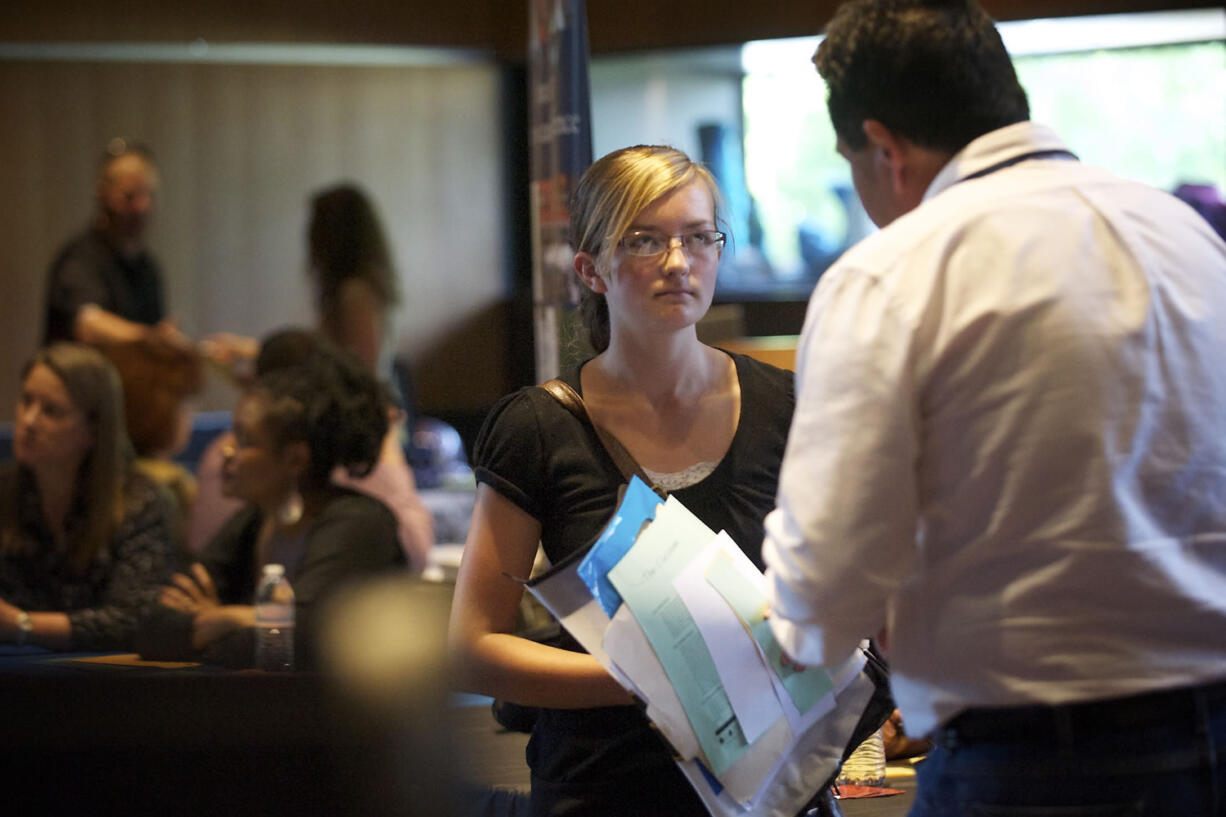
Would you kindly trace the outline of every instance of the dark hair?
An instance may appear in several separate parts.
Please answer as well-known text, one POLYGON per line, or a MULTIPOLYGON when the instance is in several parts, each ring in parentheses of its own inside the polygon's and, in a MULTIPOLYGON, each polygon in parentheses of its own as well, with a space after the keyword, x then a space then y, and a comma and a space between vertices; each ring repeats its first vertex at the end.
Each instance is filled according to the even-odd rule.
POLYGON ((290 330, 271 338, 266 343, 281 343, 276 338, 283 338, 307 358, 296 360, 287 357, 278 362, 265 360, 265 369, 249 393, 265 402, 264 420, 268 431, 278 447, 297 441, 306 442, 310 453, 310 464, 304 480, 307 486, 318 488, 327 484, 335 467, 344 466, 352 476, 361 477, 370 473, 378 458, 389 421, 390 395, 380 382, 351 354, 315 333, 290 330), (314 336, 313 346, 307 339, 314 336))
MULTIPOLYGON (((570 240, 574 251, 591 254, 599 265, 606 265, 617 242, 642 211, 658 199, 695 181, 702 181, 709 190, 715 209, 713 219, 719 224, 722 198, 714 177, 704 166, 691 160, 684 152, 668 146, 638 145, 609 153, 592 164, 578 182, 570 206, 570 240)), ((610 321, 606 297, 582 285, 579 309, 591 346, 597 353, 607 349, 610 338, 610 321)))
POLYGON ((956 153, 978 136, 1029 118, 1028 102, 1008 54, 990 16, 973 0, 850 0, 838 8, 813 59, 828 88, 828 111, 837 135, 852 149, 862 149, 867 142, 861 126, 866 119, 875 119, 924 148, 956 153))
MULTIPOLYGON (((95 349, 78 343, 60 342, 40 350, 20 369, 23 383, 35 366, 44 365, 61 380, 73 405, 83 413, 94 435, 94 444, 81 463, 74 490, 75 496, 83 512, 83 519, 79 533, 69 545, 69 566, 82 573, 93 558, 107 548, 123 517, 125 489, 132 461, 131 447, 126 430, 122 386, 114 365, 95 349)), ((0 515, 0 552, 16 552, 31 546, 18 538, 15 494, 3 498, 4 513, 0 515)))
POLYGON ((320 309, 326 320, 335 306, 337 290, 344 281, 354 278, 361 278, 370 284, 384 307, 398 303, 400 296, 391 256, 384 233, 372 202, 360 188, 351 184, 340 184, 321 191, 312 198, 308 237, 311 273, 317 280, 320 309))
POLYGON ((335 354, 343 353, 339 347, 327 340, 323 334, 314 330, 298 327, 288 327, 274 332, 263 339, 254 365, 254 375, 258 378, 278 370, 304 364, 320 353, 335 354))

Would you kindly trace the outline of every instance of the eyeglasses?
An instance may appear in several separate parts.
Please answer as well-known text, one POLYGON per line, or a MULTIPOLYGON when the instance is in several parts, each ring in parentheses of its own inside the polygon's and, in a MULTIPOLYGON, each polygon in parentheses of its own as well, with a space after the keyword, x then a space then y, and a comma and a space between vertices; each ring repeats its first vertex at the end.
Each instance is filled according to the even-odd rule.
POLYGON ((657 231, 637 230, 629 233, 619 241, 618 245, 631 255, 642 257, 656 257, 672 249, 673 239, 677 239, 681 248, 692 258, 713 258, 725 244, 727 234, 713 230, 696 231, 679 235, 667 235, 657 231))

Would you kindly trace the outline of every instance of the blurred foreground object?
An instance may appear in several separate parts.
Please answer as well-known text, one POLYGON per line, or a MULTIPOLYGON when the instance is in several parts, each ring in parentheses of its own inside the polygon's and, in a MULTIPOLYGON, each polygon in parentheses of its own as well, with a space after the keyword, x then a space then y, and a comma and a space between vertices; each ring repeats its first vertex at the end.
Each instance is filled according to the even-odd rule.
POLYGON ((360 771, 365 781, 360 798, 346 813, 430 817, 451 815, 454 793, 454 747, 445 664, 445 641, 451 589, 402 576, 390 576, 366 582, 336 597, 330 605, 320 633, 320 665, 351 728, 363 735, 371 750, 367 763, 360 771))

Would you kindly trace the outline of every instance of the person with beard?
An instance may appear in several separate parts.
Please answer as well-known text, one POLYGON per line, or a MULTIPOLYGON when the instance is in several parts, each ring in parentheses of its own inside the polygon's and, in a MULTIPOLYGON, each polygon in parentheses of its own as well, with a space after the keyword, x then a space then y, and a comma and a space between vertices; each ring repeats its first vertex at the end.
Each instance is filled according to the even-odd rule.
POLYGON ((153 213, 160 177, 148 148, 116 138, 101 159, 96 182, 96 215, 88 229, 64 245, 49 268, 47 287, 43 346, 59 341, 79 341, 94 345, 139 343, 182 350, 188 343, 166 316, 161 268, 145 246, 145 233, 153 213))

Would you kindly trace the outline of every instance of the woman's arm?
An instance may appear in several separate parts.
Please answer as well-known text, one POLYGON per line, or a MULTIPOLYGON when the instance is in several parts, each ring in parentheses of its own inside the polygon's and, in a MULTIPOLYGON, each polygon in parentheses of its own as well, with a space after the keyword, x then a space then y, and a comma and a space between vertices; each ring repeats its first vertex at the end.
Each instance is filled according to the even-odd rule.
POLYGON ((384 308, 370 283, 361 279, 355 278, 344 281, 337 289, 334 313, 334 326, 324 328, 330 330, 334 341, 355 354, 373 372, 377 370, 384 329, 384 308))
POLYGON ((633 699, 591 655, 549 647, 514 635, 516 614, 523 591, 522 585, 507 576, 528 577, 540 538, 540 525, 535 519, 486 484, 478 485, 476 505, 453 600, 449 637, 455 684, 460 688, 522 704, 558 708, 580 708, 629 704, 633 699))
POLYGON ((169 579, 174 566, 173 541, 170 506, 162 491, 144 476, 136 476, 131 480, 125 517, 113 542, 113 555, 107 578, 96 606, 69 611, 67 615, 70 625, 70 643, 64 647, 79 650, 132 650, 138 623, 152 608, 163 583, 169 579))
POLYGON ((176 573, 161 590, 155 611, 146 620, 138 633, 138 650, 147 658, 183 659, 196 656, 199 651, 241 629, 254 626, 254 608, 249 605, 223 605, 209 570, 200 563, 195 563, 184 573, 176 573))
MULTIPOLYGON (((31 628, 24 638, 24 643, 32 644, 58 651, 68 650, 71 645, 71 628, 68 615, 62 612, 29 612, 31 628)), ((20 627, 18 623, 23 611, 11 604, 0 599, 0 642, 15 642, 22 640, 20 627)))
POLYGON ((192 638, 192 647, 197 650, 201 650, 235 632, 255 626, 255 608, 250 605, 219 605, 203 610, 195 615, 193 623, 192 638))

